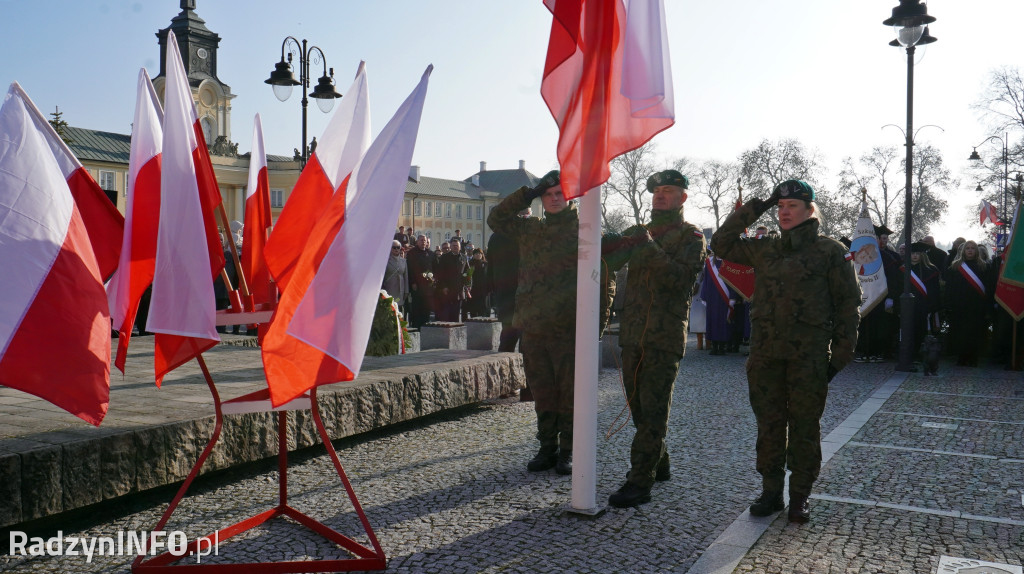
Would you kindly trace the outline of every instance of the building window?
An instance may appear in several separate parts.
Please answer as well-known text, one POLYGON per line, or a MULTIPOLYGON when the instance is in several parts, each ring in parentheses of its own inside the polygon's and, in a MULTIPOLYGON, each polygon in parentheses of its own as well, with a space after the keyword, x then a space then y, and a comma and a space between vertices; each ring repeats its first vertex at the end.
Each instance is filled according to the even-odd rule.
POLYGON ((99 175, 98 183, 101 189, 108 191, 116 190, 115 176, 115 172, 112 171, 100 170, 99 175))
POLYGON ((284 190, 280 189, 270 189, 271 207, 274 208, 282 208, 284 204, 284 190))
POLYGON ((403 201, 403 205, 402 214, 405 215, 409 215, 411 210, 411 200, 405 200, 407 201, 403 201))
POLYGON ((452 216, 452 203, 446 203, 445 206, 445 217, 450 219, 452 216))
POLYGON ((467 233, 465 237, 466 237, 465 240, 466 243, 472 243, 472 233, 467 233))
POLYGON ((455 218, 458 219, 462 219, 462 205, 460 204, 456 204, 455 209, 455 218))
POLYGON ((477 205, 476 208, 476 219, 478 220, 482 220, 483 218, 483 212, 482 205, 477 205))
POLYGON ((451 232, 446 232, 445 235, 445 240, 448 241, 451 239, 451 232))
POLYGON ((419 216, 422 214, 422 201, 421 201, 416 200, 414 206, 414 215, 419 216))
POLYGON ((424 216, 428 217, 432 217, 432 207, 433 203, 430 201, 426 201, 424 205, 425 210, 424 212, 424 216))

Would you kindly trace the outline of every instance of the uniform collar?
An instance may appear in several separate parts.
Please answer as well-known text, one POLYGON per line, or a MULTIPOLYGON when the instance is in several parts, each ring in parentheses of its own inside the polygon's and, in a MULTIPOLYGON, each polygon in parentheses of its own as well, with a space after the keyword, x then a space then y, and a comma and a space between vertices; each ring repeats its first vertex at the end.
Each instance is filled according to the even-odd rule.
POLYGON ((675 224, 683 222, 683 208, 682 206, 677 209, 663 210, 651 210, 651 225, 656 226, 675 224))
POLYGON ((550 224, 559 225, 578 220, 578 209, 575 203, 573 201, 567 205, 567 207, 558 213, 554 214, 545 211, 544 214, 545 220, 550 224))
POLYGON ((798 249, 804 245, 813 243, 817 239, 820 223, 817 218, 812 217, 804 222, 789 230, 783 230, 781 237, 783 248, 793 250, 798 249))

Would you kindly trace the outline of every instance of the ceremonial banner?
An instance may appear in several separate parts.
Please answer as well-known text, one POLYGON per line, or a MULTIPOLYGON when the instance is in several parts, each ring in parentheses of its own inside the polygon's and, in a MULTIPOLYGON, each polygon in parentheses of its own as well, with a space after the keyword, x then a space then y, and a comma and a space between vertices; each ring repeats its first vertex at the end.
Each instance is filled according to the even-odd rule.
POLYGON ((126 202, 125 228, 118 269, 108 284, 108 297, 113 325, 118 331, 118 345, 115 360, 116 367, 124 373, 127 352, 140 301, 146 289, 151 285, 155 267, 156 238, 159 219, 160 199, 160 167, 163 132, 163 112, 146 70, 141 68, 137 85, 137 99, 132 132, 126 202))
POLYGON ((46 400, 97 427, 107 412, 109 397, 110 322, 100 268, 92 246, 107 254, 117 254, 121 238, 103 234, 90 235, 73 194, 72 183, 61 166, 67 158, 56 155, 50 138, 52 126, 36 121, 42 116, 17 82, 12 84, 0 109, 0 267, 4 276, 4 295, 0 307, 0 385, 18 389, 46 400), (106 245, 105 241, 117 242, 116 248, 106 245))
POLYGON ((990 203, 988 201, 982 200, 980 206, 980 225, 984 226, 987 220, 996 225, 1005 225, 998 216, 996 208, 990 203))
MULTIPOLYGON (((354 379, 360 371, 393 237, 392 224, 399 216, 432 66, 423 74, 419 83, 363 156, 355 169, 333 196, 312 230, 273 318, 263 345, 263 359, 272 404, 278 407, 316 385, 354 379)), ((326 133, 317 151, 328 145, 333 154, 348 140, 326 133)))
POLYGON ((553 17, 541 89, 541 94, 560 129, 557 149, 563 194, 569 200, 605 183, 610 176, 608 163, 617 156, 637 148, 674 123, 674 104, 664 8, 660 0, 632 0, 627 7, 622 0, 544 0, 553 17))
POLYGON ((871 220, 866 201, 862 201, 861 211, 851 243, 850 249, 861 288, 860 316, 864 317, 879 303, 885 300, 887 293, 887 288, 880 248, 873 224, 871 220))
POLYGON ((1003 254, 1003 263, 997 283, 995 293, 995 298, 1017 322, 1024 317, 1024 239, 1021 239, 1020 226, 1020 203, 1018 203, 1014 214, 1012 230, 1006 249, 1003 254))
POLYGON ((755 282, 755 275, 753 267, 742 265, 725 260, 718 271, 722 280, 739 293, 743 299, 748 301, 753 297, 755 282))

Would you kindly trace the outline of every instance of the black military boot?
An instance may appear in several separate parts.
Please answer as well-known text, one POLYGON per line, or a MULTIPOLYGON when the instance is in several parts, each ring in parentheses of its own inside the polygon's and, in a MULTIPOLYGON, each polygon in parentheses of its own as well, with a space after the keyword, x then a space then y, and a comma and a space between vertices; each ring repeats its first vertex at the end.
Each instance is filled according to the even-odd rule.
POLYGON ((530 472, 538 472, 547 470, 556 466, 558 449, 557 445, 542 445, 537 454, 528 462, 527 469, 530 472))
POLYGON ((671 474, 670 467, 667 465, 663 466, 659 466, 656 471, 655 480, 661 482, 667 481, 671 479, 671 474))
POLYGON ((809 504, 808 497, 804 495, 800 495, 790 494, 790 504, 788 514, 788 519, 790 522, 802 524, 809 522, 810 516, 809 504))
POLYGON ((555 468, 556 473, 560 475, 568 475, 572 474, 572 449, 560 449, 558 453, 555 468))
POLYGON ((636 506, 650 501, 650 497, 651 489, 641 487, 627 481, 624 485, 609 497, 609 504, 618 508, 627 508, 636 506))
POLYGON ((764 490, 761 494, 749 507, 750 515, 757 517, 764 517, 780 511, 785 507, 783 496, 781 491, 770 491, 764 490))

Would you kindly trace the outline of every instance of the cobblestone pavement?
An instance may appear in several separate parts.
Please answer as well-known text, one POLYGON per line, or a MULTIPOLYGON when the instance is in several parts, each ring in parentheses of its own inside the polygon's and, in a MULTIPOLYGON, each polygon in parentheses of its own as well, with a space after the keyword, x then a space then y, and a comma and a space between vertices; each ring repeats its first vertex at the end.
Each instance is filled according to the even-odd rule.
MULTIPOLYGON (((669 438, 673 467, 672 481, 655 485, 652 502, 633 509, 610 509, 594 519, 564 512, 572 490, 569 477, 525 471, 525 464, 535 451, 533 404, 512 399, 488 402, 336 442, 341 461, 388 559, 388 572, 675 572, 718 571, 696 563, 744 512, 761 485, 753 466, 754 421, 747 401, 743 356, 711 357, 691 344, 675 388, 669 438)), ((939 377, 912 376, 892 385, 897 390, 826 463, 812 505, 812 522, 804 526, 788 525, 784 515, 764 520, 765 533, 738 561, 719 571, 779 573, 798 572, 934 572, 942 554, 1019 565, 1024 557, 1024 461, 1020 452, 1024 427, 1024 386, 1018 373, 947 367, 939 377)), ((270 507, 277 498, 277 474, 272 464, 259 464, 207 477, 182 504, 167 526, 195 537, 270 507)), ((368 543, 329 459, 316 447, 294 455, 288 475, 292 505, 359 541, 368 543)), ((336 558, 346 555, 291 522, 280 520, 220 544, 218 562, 336 558)), ((601 370, 597 477, 599 507, 625 479, 633 423, 625 421, 618 372, 601 370), (625 423, 625 428, 606 438, 606 432, 625 423)), ((115 536, 120 531, 152 529, 172 494, 164 491, 99 508, 32 535, 115 536)), ((833 381, 823 424, 823 434, 837 429, 892 380, 892 364, 853 364, 833 381)), ((21 557, 9 557, 3 537, 0 570, 15 572, 128 572, 131 557, 21 557)))

